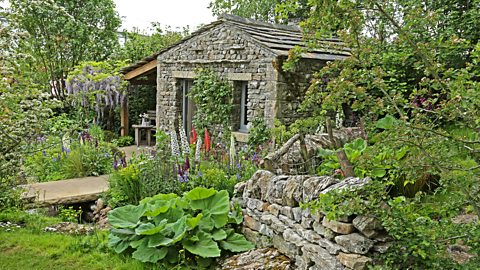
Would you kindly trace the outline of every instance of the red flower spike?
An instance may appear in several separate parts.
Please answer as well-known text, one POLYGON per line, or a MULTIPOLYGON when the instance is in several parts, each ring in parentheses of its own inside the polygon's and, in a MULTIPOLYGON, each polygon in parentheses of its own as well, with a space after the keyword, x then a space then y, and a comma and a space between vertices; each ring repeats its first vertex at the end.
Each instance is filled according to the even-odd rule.
POLYGON ((204 141, 205 145, 205 151, 208 153, 210 151, 211 143, 210 136, 207 129, 205 129, 204 141))
POLYGON ((192 127, 192 130, 190 134, 190 144, 196 144, 197 139, 197 135, 196 131, 194 127, 192 127))

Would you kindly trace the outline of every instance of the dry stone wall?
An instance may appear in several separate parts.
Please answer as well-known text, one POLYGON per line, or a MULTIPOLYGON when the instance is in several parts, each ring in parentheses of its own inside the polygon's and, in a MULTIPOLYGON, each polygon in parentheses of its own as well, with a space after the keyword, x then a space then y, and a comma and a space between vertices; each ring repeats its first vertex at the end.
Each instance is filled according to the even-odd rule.
POLYGON ((307 270, 352 269, 365 269, 367 264, 372 262, 376 255, 386 251, 389 245, 389 238, 384 231, 381 225, 374 217, 366 216, 357 216, 345 217, 339 220, 329 220, 321 213, 312 214, 308 209, 304 210, 299 207, 299 203, 315 199, 321 194, 332 190, 360 188, 371 180, 370 179, 348 178, 341 181, 331 177, 322 177, 301 175, 297 176, 279 176, 267 171, 260 170, 248 181, 237 185, 234 200, 240 204, 244 213, 243 232, 247 238, 261 248, 274 247, 294 261, 295 269, 307 270))

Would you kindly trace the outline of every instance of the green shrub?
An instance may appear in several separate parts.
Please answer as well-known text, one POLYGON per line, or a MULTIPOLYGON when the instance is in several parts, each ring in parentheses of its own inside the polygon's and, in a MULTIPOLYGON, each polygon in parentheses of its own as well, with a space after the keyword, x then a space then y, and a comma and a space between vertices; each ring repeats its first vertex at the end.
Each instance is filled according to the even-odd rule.
POLYGON ((118 147, 124 147, 132 145, 134 141, 134 138, 130 136, 122 136, 117 139, 115 139, 111 142, 114 144, 118 147))
POLYGON ((271 139, 271 134, 269 128, 267 127, 265 122, 263 118, 256 117, 252 122, 252 126, 249 130, 248 145, 250 149, 255 151, 259 146, 261 146, 271 139))
POLYGON ((226 172, 221 169, 217 168, 207 168, 200 174, 195 177, 192 177, 191 184, 197 187, 214 188, 220 190, 224 190, 228 191, 231 196, 233 193, 234 186, 237 182, 236 175, 228 176, 226 172))
POLYGON ((20 195, 22 191, 22 190, 17 187, 17 181, 15 178, 11 177, 6 177, 4 178, 0 177, 0 212, 5 209, 8 208, 13 207, 17 207, 21 206, 22 200, 21 202, 20 195))
POLYGON ((108 215, 110 223, 113 227, 109 239, 109 245, 115 252, 120 253, 130 250, 134 258, 143 262, 156 263, 164 267, 179 265, 201 267, 208 267, 214 258, 220 257, 222 249, 232 252, 240 252, 248 250, 254 247, 244 236, 235 232, 231 225, 240 224, 243 220, 240 211, 230 212, 229 196, 227 191, 217 191, 213 189, 195 188, 181 197, 174 194, 161 194, 143 199, 139 205, 129 205, 111 210, 108 215))
POLYGON ((67 207, 69 208, 61 207, 59 210, 59 216, 62 221, 69 222, 81 223, 81 218, 82 212, 81 208, 77 210, 72 206, 67 207))
POLYGON ((115 207, 122 206, 128 204, 137 204, 142 199, 141 192, 139 177, 139 173, 137 164, 133 163, 134 164, 129 164, 126 168, 122 168, 118 170, 113 171, 109 178, 109 188, 106 195, 107 197, 108 203, 111 207, 115 207))
POLYGON ((37 143, 39 151, 25 158, 24 164, 26 175, 39 182, 51 181, 72 178, 103 175, 111 172, 113 160, 112 155, 112 149, 110 145, 92 136, 88 133, 83 133, 88 135, 84 135, 78 140, 71 141, 66 135, 61 141, 59 137, 51 137, 42 142, 37 143))

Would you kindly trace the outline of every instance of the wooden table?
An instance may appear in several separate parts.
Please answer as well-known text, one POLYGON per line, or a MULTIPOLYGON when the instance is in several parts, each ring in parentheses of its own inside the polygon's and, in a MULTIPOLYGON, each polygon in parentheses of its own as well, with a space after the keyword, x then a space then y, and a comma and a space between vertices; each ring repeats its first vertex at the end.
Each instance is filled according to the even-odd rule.
POLYGON ((141 131, 144 130, 146 131, 146 135, 147 145, 150 146, 151 144, 151 132, 155 127, 152 125, 132 125, 132 126, 135 130, 135 143, 138 147, 140 145, 141 139, 141 131))

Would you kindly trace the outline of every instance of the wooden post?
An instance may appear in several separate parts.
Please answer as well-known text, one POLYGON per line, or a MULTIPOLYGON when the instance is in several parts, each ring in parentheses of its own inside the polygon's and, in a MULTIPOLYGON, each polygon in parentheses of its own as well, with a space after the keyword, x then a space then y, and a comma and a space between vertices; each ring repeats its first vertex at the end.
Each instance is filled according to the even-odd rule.
MULTIPOLYGON (((121 128, 120 127, 121 136, 128 136, 129 132, 129 119, 128 100, 128 96, 126 96, 121 106, 120 116, 121 128)), ((127 92, 129 90, 128 88, 127 92)))
POLYGON ((332 148, 336 148, 338 149, 336 153, 341 169, 347 178, 348 177, 353 177, 355 176, 353 167, 347 157, 345 151, 340 148, 344 146, 336 140, 333 135, 333 128, 332 130, 331 122, 329 118, 327 118, 326 125, 329 138, 332 144, 332 148))

